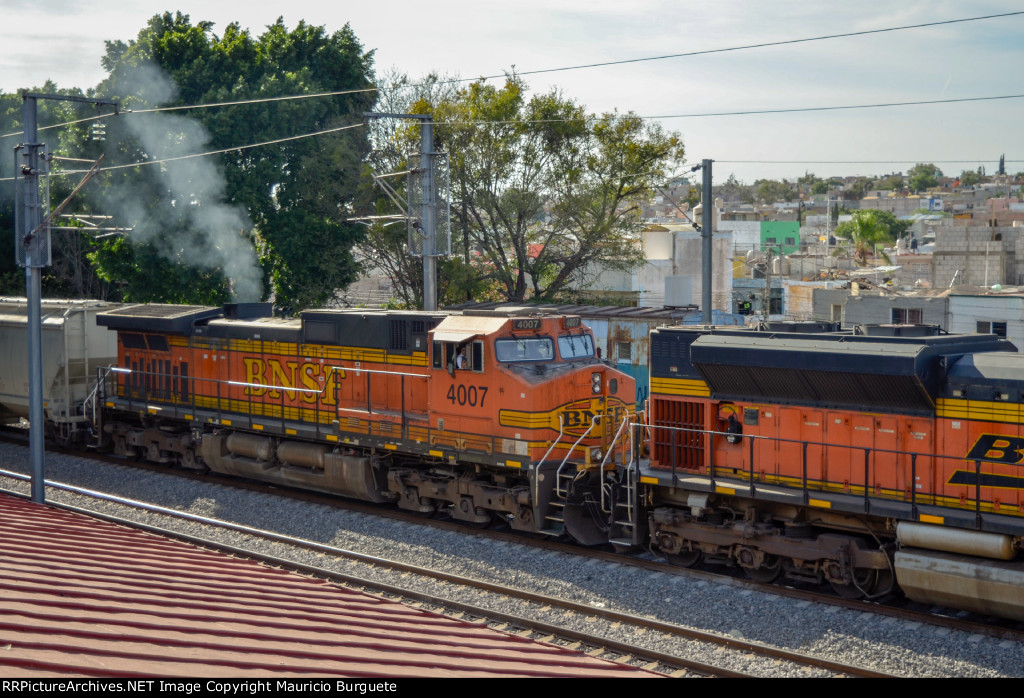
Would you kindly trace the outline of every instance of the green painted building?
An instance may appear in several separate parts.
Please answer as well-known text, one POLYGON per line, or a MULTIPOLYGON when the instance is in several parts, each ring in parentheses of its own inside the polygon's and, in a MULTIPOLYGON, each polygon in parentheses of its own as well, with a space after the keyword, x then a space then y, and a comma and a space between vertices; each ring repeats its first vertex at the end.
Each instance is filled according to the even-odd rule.
POLYGON ((761 249, 766 250, 770 248, 780 254, 790 254, 798 252, 800 248, 800 224, 795 221, 762 221, 760 231, 761 249))

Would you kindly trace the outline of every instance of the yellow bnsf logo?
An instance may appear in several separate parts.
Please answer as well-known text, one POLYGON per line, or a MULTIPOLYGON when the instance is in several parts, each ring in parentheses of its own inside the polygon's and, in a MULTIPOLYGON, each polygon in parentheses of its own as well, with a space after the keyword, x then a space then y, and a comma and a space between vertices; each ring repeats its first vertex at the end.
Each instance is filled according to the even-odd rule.
POLYGON ((304 362, 267 358, 243 357, 242 361, 245 368, 245 394, 258 397, 266 396, 275 400, 280 399, 282 389, 288 399, 293 400, 298 396, 304 403, 315 403, 323 393, 323 404, 332 406, 337 404, 335 389, 345 376, 345 371, 310 361, 304 362))
MULTIPOLYGON (((547 412, 527 412, 512 410, 500 410, 499 415, 499 424, 506 427, 522 429, 548 429, 578 436, 584 433, 591 425, 597 415, 605 415, 598 426, 618 425, 626 416, 635 410, 634 405, 628 405, 618 398, 608 398, 606 404, 599 398, 589 398, 567 403, 547 412)), ((594 434, 600 433, 595 426, 594 434)))

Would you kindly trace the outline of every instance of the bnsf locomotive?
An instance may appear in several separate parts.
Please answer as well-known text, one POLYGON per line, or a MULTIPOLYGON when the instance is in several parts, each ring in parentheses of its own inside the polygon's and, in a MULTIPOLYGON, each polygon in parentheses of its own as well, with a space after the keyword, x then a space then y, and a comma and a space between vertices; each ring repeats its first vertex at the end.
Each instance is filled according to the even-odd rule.
MULTIPOLYGON (((464 521, 483 525, 498 517, 518 530, 567 535, 583 543, 651 547, 679 566, 706 562, 738 566, 756 581, 788 577, 831 585, 844 596, 874 598, 900 587, 912 599, 1024 620, 1024 472, 1024 359, 1008 341, 991 335, 941 335, 914 327, 880 328, 890 336, 803 324, 759 330, 694 327, 661 327, 650 336, 650 397, 643 415, 634 414, 635 382, 600 359, 591 332, 574 316, 482 312, 308 311, 294 321, 272 318, 269 304, 236 304, 219 308, 148 305, 90 309, 98 324, 116 332, 116 349, 107 351, 98 337, 69 331, 49 344, 75 348, 75 360, 55 361, 47 415, 53 435, 71 444, 83 436, 118 453, 382 502, 425 513, 441 509, 464 521), (98 370, 96 361, 112 352, 117 358, 98 370)), ((9 308, 0 319, 0 341, 23 336, 23 320, 9 308)), ((57 327, 56 311, 45 326, 57 327)))
POLYGON ((456 519, 483 525, 498 516, 522 531, 567 533, 584 542, 601 537, 601 509, 615 506, 599 473, 621 467, 631 448, 628 421, 635 408, 635 381, 596 358, 593 335, 576 316, 522 316, 384 311, 307 311, 293 321, 271 317, 271 304, 234 304, 219 308, 155 305, 129 306, 98 314, 97 323, 118 332, 118 363, 104 379, 100 429, 120 454, 208 467, 213 471, 345 495, 375 502, 393 501, 403 508, 425 513, 444 508, 456 519))
POLYGON ((739 565, 754 579, 769 581, 781 575, 830 583, 844 596, 884 596, 896 583, 913 599, 1024 620, 1024 567, 1020 560, 1024 521, 1024 432, 1024 359, 1010 342, 992 335, 890 336, 897 332, 921 328, 882 327, 888 335, 661 328, 651 338, 651 398, 647 406, 650 458, 638 468, 651 541, 676 564, 692 565, 702 558, 739 565))

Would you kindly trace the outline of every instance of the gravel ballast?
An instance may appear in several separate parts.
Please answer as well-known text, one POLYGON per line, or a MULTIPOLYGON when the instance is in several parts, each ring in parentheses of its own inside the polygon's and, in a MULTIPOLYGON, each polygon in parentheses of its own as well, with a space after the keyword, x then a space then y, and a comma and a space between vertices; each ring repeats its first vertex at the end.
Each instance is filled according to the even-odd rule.
MULTIPOLYGON (((471 532, 454 532, 241 489, 192 481, 178 476, 101 463, 84 458, 47 453, 46 479, 173 509, 472 578, 501 582, 507 585, 709 631, 909 677, 1024 677, 1024 643, 900 620, 874 613, 784 598, 771 593, 674 574, 645 572, 625 564, 609 564, 564 553, 542 552, 515 543, 497 542, 471 532)), ((403 585, 439 585, 438 581, 410 581, 380 569, 167 517, 51 489, 46 496, 54 501, 66 503, 320 567, 403 585)), ((730 668, 763 676, 817 676, 817 671, 736 653, 727 659, 730 668)), ((515 600, 495 600, 493 594, 472 598, 460 591, 458 600, 483 605, 499 602, 501 611, 539 617, 543 612, 564 621, 564 611, 532 609, 515 600)), ((0 443, 0 468, 26 474, 29 469, 27 448, 0 443)), ((690 659, 719 665, 727 651, 715 646, 689 646, 685 652, 690 659)), ((569 622, 597 635, 609 636, 621 630, 595 619, 573 619, 569 622)), ((0 476, 0 488, 27 493, 29 484, 0 476)), ((673 652, 673 644, 652 636, 652 648, 673 652)))

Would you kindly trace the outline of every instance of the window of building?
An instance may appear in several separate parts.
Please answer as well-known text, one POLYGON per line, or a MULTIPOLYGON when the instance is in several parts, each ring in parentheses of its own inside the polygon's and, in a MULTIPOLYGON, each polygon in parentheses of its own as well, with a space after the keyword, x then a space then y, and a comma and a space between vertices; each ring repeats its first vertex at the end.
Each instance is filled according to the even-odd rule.
POLYGON ((617 361, 623 363, 631 363, 632 357, 631 349, 632 347, 631 342, 617 342, 617 361))
POLYGON ((1002 337, 1007 337, 1007 326, 1006 322, 977 321, 977 333, 988 334, 993 334, 1002 337))
POLYGON ((891 322, 895 324, 923 324, 923 310, 919 308, 892 308, 891 313, 891 322))

